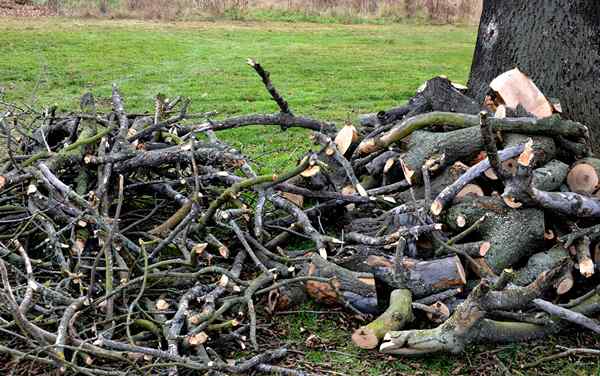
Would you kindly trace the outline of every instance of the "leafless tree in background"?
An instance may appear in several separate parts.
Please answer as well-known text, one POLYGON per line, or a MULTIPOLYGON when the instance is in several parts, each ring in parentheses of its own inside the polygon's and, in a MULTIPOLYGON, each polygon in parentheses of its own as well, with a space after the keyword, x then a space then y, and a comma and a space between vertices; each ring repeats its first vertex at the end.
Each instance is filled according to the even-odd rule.
POLYGON ((104 15, 108 14, 109 7, 108 0, 100 0, 99 5, 99 10, 102 15, 104 15))

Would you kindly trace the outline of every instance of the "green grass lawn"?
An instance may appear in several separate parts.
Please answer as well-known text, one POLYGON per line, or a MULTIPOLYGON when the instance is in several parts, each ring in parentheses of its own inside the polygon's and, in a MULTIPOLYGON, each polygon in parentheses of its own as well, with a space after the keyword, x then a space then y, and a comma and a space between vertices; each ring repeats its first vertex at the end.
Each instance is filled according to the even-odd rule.
MULTIPOLYGON (((218 111, 220 116, 275 111, 276 107, 251 68, 245 64, 246 58, 254 58, 270 71, 274 82, 296 113, 341 123, 355 119, 358 113, 371 112, 400 104, 412 96, 419 85, 433 76, 442 74, 457 82, 466 83, 476 34, 474 27, 398 25, 345 25, 225 22, 161 24, 129 21, 49 20, 0 19, 0 84, 8 101, 35 102, 38 107, 56 104, 63 109, 77 109, 80 95, 90 90, 106 106, 110 105, 110 88, 114 81, 122 89, 128 111, 144 111, 152 108, 154 96, 159 92, 172 96, 180 95, 192 98, 192 111, 218 111)), ((554 352, 553 345, 565 342, 551 339, 533 344, 471 349, 464 354, 456 356, 441 355, 418 359, 395 358, 358 350, 349 344, 352 324, 338 314, 303 313, 277 317, 271 323, 271 329, 282 335, 281 340, 304 354, 303 360, 297 359, 297 366, 308 370, 317 365, 340 374, 365 375, 431 374, 436 375, 495 374, 502 363, 514 374, 582 375, 599 374, 600 363, 576 357, 571 361, 561 360, 550 362, 535 370, 523 371, 519 365, 536 359, 544 352, 554 352), (321 338, 316 348, 304 346, 305 338, 314 333, 321 338)), ((309 148, 308 131, 292 130, 282 133, 277 128, 248 127, 223 133, 222 137, 249 155, 263 172, 277 170, 290 163, 309 148)), ((598 346, 599 339, 581 334, 567 339, 569 345, 598 346)), ((324 307, 303 307, 309 311, 324 307)))
MULTIPOLYGON (((127 109, 138 111, 151 109, 154 95, 160 92, 170 96, 180 95, 192 98, 192 111, 217 111, 223 116, 256 112, 274 112, 276 108, 253 70, 245 64, 247 58, 254 58, 270 71, 274 82, 296 113, 339 123, 355 118, 358 113, 369 112, 400 104, 413 95, 416 88, 432 76, 443 74, 463 84, 467 78, 475 37, 474 27, 385 25, 342 25, 263 23, 195 23, 173 24, 141 23, 130 21, 17 20, 3 19, 0 23, 0 86, 5 88, 8 100, 30 101, 34 87, 38 105, 56 104, 65 109, 76 108, 79 96, 88 90, 109 102, 111 83, 117 83, 125 96, 127 109)), ((253 127, 228 133, 222 136, 250 155, 263 170, 279 169, 302 153, 308 146, 307 133, 302 131, 280 132, 276 129, 253 127)))

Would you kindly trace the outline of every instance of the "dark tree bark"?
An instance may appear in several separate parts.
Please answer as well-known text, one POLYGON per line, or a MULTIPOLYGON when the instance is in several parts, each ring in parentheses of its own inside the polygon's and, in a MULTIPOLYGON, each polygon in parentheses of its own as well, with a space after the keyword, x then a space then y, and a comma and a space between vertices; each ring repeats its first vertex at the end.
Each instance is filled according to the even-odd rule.
POLYGON ((594 153, 600 152, 600 98, 600 88, 598 84, 600 77, 600 2, 593 0, 531 0, 527 1, 515 0, 484 0, 483 8, 469 82, 469 94, 481 103, 488 91, 488 85, 497 75, 516 67, 531 77, 534 82, 546 96, 559 99, 565 117, 585 124, 591 129, 594 153))

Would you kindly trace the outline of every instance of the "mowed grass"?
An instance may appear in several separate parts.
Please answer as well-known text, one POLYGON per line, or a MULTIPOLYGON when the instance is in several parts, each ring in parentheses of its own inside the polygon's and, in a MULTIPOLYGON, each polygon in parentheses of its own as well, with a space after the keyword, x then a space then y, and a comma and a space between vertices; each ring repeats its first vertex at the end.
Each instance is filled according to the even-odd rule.
MULTIPOLYGON (((340 25, 233 22, 184 23, 166 24, 125 21, 83 21, 63 19, 1 19, 0 24, 0 86, 5 88, 7 100, 31 102, 33 90, 39 106, 56 104, 63 109, 76 109, 82 93, 90 91, 108 105, 113 81, 122 89, 128 111, 152 110, 154 96, 160 92, 172 97, 179 95, 192 98, 192 111, 218 111, 221 117, 258 112, 275 112, 277 108, 264 89, 258 77, 246 63, 246 58, 254 58, 270 71, 274 83, 289 102, 294 113, 336 122, 354 121, 358 113, 370 112, 401 104, 414 94, 416 88, 433 76, 442 74, 463 84, 467 78, 476 34, 474 27, 394 25, 340 25)), ((223 133, 222 137, 251 156, 264 172, 278 170, 291 163, 309 147, 308 131, 294 130, 283 133, 276 127, 250 127, 223 133)))
MULTIPOLYGON (((219 111, 219 117, 277 110, 253 70, 245 64, 246 58, 255 58, 271 72, 273 81, 289 102, 294 112, 342 124, 347 121, 355 121, 357 114, 388 108, 405 102, 426 79, 442 74, 462 84, 467 79, 475 38, 475 27, 397 25, 342 25, 229 22, 161 24, 147 22, 52 19, 0 19, 0 85, 5 91, 5 100, 45 106, 56 104, 63 110, 77 109, 81 94, 91 91, 103 107, 109 109, 111 84, 117 82, 125 98, 126 109, 131 112, 152 110, 154 96, 159 92, 171 96, 181 95, 192 98, 192 112, 219 111)), ((360 351, 350 344, 350 333, 357 324, 334 313, 320 314, 311 311, 326 309, 317 305, 300 308, 302 312, 269 319, 270 328, 280 335, 279 341, 302 353, 291 360, 296 368, 308 370, 328 370, 351 375, 388 375, 411 374, 433 375, 500 374, 503 365, 514 374, 581 375, 599 374, 600 365, 597 361, 578 358, 548 362, 534 370, 521 370, 519 366, 555 351, 554 344, 578 346, 598 346, 600 339, 583 334, 564 339, 551 339, 533 344, 471 349, 458 356, 438 355, 417 359, 388 357, 373 351, 360 351), (306 346, 305 341, 312 334, 319 335, 317 343, 306 346)), ((248 154, 263 172, 282 170, 310 148, 309 132, 302 130, 279 131, 277 127, 248 127, 221 133, 221 137, 248 154)))

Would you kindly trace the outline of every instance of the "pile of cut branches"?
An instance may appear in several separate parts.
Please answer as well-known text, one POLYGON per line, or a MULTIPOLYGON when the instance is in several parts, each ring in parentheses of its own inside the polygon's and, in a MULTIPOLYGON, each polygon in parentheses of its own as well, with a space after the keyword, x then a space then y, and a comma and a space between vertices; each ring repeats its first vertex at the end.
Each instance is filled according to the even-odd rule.
POLYGON ((261 341, 260 319, 312 299, 329 306, 340 306, 356 315, 358 329, 351 335, 356 346, 399 354, 418 354, 437 351, 459 352, 470 343, 520 341, 559 333, 572 324, 600 333, 600 325, 591 318, 600 311, 597 269, 600 262, 600 160, 591 157, 587 127, 561 118, 558 105, 529 90, 531 83, 517 72, 492 83, 489 99, 482 106, 463 94, 463 89, 441 76, 428 81, 405 106, 361 117, 356 125, 347 124, 338 131, 333 124, 295 114, 258 62, 249 61, 279 108, 279 112, 215 120, 215 113, 189 113, 189 99, 157 96, 151 113, 129 113, 117 86, 113 87, 111 112, 100 113, 91 94, 83 95, 79 111, 66 114, 2 102, 0 121, 5 151, 0 169, 0 300, 0 353, 16 362, 31 361, 68 372, 92 375, 175 374, 200 371, 213 375, 258 372, 301 375, 305 372, 274 365, 289 351, 285 348, 272 349, 261 341), (251 124, 311 129, 316 147, 291 168, 278 174, 257 175, 246 157, 220 140, 218 132, 251 124), (250 357, 227 362, 232 349, 253 351, 250 357))

